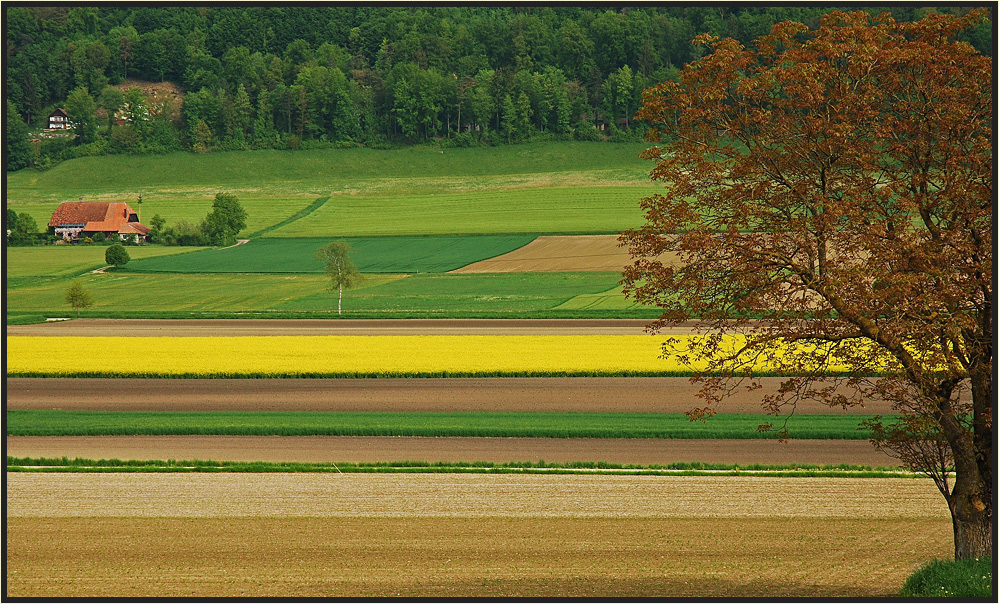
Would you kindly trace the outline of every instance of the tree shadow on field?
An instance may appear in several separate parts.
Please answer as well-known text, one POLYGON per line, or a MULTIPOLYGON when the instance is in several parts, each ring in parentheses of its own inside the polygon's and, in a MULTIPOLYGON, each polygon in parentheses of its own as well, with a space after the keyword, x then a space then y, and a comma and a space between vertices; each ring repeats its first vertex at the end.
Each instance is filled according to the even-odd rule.
POLYGON ((897 590, 884 586, 860 585, 826 585, 806 582, 744 581, 725 580, 712 577, 669 577, 621 578, 601 576, 595 571, 594 576, 566 577, 523 577, 462 579, 374 585, 366 583, 364 596, 419 596, 458 597, 633 598, 660 598, 715 597, 741 598, 812 597, 846 597, 857 598, 880 597, 897 597, 897 590))

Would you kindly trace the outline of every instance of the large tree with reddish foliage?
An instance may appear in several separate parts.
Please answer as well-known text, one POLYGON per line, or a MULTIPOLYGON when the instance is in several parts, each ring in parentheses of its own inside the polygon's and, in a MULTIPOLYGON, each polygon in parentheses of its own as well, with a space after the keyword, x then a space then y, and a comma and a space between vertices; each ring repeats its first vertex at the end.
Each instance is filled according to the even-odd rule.
POLYGON ((773 415, 788 417, 798 399, 820 398, 832 405, 851 406, 874 397, 891 401, 901 418, 871 422, 875 445, 934 478, 952 512, 956 558, 992 556, 994 451, 993 446, 993 236, 992 61, 956 37, 986 15, 932 16, 909 24, 859 13, 830 13, 814 31, 799 23, 781 23, 747 49, 732 39, 699 38, 711 51, 682 71, 680 79, 647 89, 638 117, 651 122, 650 141, 661 143, 644 154, 656 163, 650 175, 665 185, 662 193, 643 200, 646 224, 623 235, 634 260, 623 276, 627 296, 665 309, 653 330, 697 318, 708 336, 691 345, 670 338, 664 346, 668 353, 710 360, 710 370, 701 375, 705 406, 690 412, 695 417, 713 414, 716 403, 735 388, 757 386, 752 370, 762 359, 786 376, 778 393, 763 400, 773 415), (735 351, 719 345, 724 334, 745 334, 747 344, 735 351), (830 377, 833 365, 846 370, 830 377))

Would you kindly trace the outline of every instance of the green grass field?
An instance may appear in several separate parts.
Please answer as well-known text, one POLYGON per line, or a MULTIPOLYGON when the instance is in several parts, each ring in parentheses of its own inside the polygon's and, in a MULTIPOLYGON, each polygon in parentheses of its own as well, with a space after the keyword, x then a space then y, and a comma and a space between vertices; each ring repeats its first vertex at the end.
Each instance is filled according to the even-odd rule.
POLYGON ((248 212, 248 224, 241 236, 254 235, 251 243, 226 250, 149 246, 128 248, 133 260, 121 270, 104 275, 87 274, 103 265, 104 247, 62 246, 8 249, 7 317, 71 316, 63 295, 71 280, 81 278, 96 300, 82 315, 109 317, 196 317, 211 313, 252 313, 244 316, 329 316, 331 303, 313 253, 331 240, 347 239, 355 249, 351 257, 364 273, 378 274, 344 297, 345 314, 356 317, 578 317, 657 316, 656 312, 633 305, 617 291, 618 274, 436 275, 519 248, 539 234, 612 233, 640 224, 639 199, 654 190, 647 177, 648 166, 637 158, 643 144, 542 143, 492 148, 446 149, 423 147, 389 151, 358 149, 295 152, 265 151, 198 155, 185 153, 146 157, 114 156, 67 161, 46 172, 24 170, 8 175, 7 204, 16 211, 28 211, 43 226, 58 203, 69 200, 126 201, 137 207, 144 222, 157 213, 170 224, 182 219, 196 224, 209 212, 214 194, 220 190, 235 192, 248 212), (142 207, 133 202, 142 193, 142 207))
POLYGON ((325 237, 397 235, 543 233, 554 234, 582 233, 614 234, 638 225, 642 218, 638 201, 654 192, 653 186, 633 186, 545 187, 395 195, 369 195, 334 196, 314 213, 268 233, 268 237, 325 237))
POLYGON ((64 162, 47 171, 22 170, 8 175, 7 190, 10 203, 25 204, 59 200, 74 200, 80 196, 121 195, 128 196, 157 191, 197 192, 266 190, 274 194, 311 195, 311 199, 340 190, 349 191, 360 183, 375 181, 394 183, 407 181, 406 188, 425 181, 428 187, 436 179, 479 179, 498 176, 550 173, 577 173, 602 175, 606 179, 644 182, 652 165, 636 157, 647 146, 643 143, 616 144, 575 142, 558 142, 442 150, 431 146, 386 150, 362 149, 287 151, 268 150, 199 154, 181 152, 163 155, 90 157, 64 162))
MULTIPOLYGON (((432 147, 416 147, 387 151, 367 149, 319 150, 290 152, 269 150, 207 154, 177 153, 158 156, 117 156, 81 158, 64 162, 45 172, 23 170, 7 175, 7 208, 31 214, 39 225, 46 225, 53 210, 64 201, 123 201, 133 204, 141 193, 144 204, 137 208, 144 223, 157 212, 170 223, 180 219, 198 222, 206 215, 216 192, 234 192, 249 211, 247 235, 286 219, 322 196, 363 201, 359 207, 345 202, 352 231, 343 231, 340 212, 323 212, 323 219, 307 221, 308 231, 288 230, 283 235, 329 236, 477 232, 528 232, 532 229, 461 230, 458 224, 441 224, 433 229, 432 219, 417 212, 393 214, 394 207, 405 211, 419 196, 533 190, 537 202, 543 204, 544 190, 571 187, 613 186, 636 189, 635 201, 651 189, 647 175, 651 166, 636 156, 646 145, 564 142, 442 150, 432 147), (355 216, 357 212, 365 213, 372 203, 379 208, 378 215, 355 216)), ((492 202, 500 212, 508 198, 501 195, 492 202)), ((599 232, 612 232, 615 227, 605 226, 599 232)))
POLYGON ((563 312, 614 312, 628 310, 647 310, 641 305, 624 297, 623 286, 619 285, 611 289, 595 293, 586 293, 578 295, 557 306, 552 310, 563 312))
MULTIPOLYGON (((535 238, 530 235, 460 236, 341 238, 351 246, 350 258, 363 273, 394 273, 447 272, 475 262, 503 254, 523 246, 535 238)), ((221 273, 324 273, 325 267, 314 257, 315 251, 332 240, 315 238, 277 239, 265 238, 227 249, 210 249, 187 255, 146 259, 130 263, 123 268, 130 272, 221 273)))
MULTIPOLYGON (((617 273, 510 273, 506 274, 470 274, 368 275, 358 287, 344 292, 343 318, 434 317, 615 317, 622 312, 552 310, 579 294, 608 290, 621 278, 617 273)), ((79 279, 93 296, 94 305, 80 314, 91 317, 113 317, 184 318, 208 312, 241 314, 245 316, 305 318, 312 316, 336 316, 336 297, 327 288, 326 276, 318 274, 286 275, 264 274, 158 274, 111 272, 97 275, 87 274, 79 279)), ((7 291, 8 314, 55 316, 76 316, 63 298, 69 279, 26 279, 19 287, 7 291)), ((641 309, 625 316, 655 317, 656 309, 641 309)))
MULTIPOLYGON (((106 266, 105 257, 107 246, 95 245, 61 245, 6 248, 6 276, 9 289, 12 283, 20 286, 22 278, 55 277, 75 277, 90 271, 106 266)), ((126 248, 133 261, 163 256, 181 255, 198 251, 203 248, 191 247, 171 247, 145 245, 141 246, 130 246, 126 248)))
MULTIPOLYGON (((358 436, 485 437, 735 439, 775 438, 774 434, 758 432, 757 428, 767 416, 751 414, 719 414, 704 422, 691 422, 684 414, 626 413, 519 413, 503 412, 417 413, 395 412, 122 412, 35 410, 8 410, 7 415, 7 435, 27 436, 144 435, 270 435, 293 436, 319 435, 358 436)), ((822 414, 818 415, 796 415, 788 421, 789 437, 799 439, 869 439, 870 432, 858 429, 858 423, 871 416, 822 414)))

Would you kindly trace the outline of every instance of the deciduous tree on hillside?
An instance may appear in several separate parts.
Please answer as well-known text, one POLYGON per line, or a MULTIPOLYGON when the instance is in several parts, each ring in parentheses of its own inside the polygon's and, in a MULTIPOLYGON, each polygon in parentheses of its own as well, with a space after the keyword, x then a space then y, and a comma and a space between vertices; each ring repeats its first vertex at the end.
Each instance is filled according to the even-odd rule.
POLYGON ((756 384, 751 367, 762 359, 788 375, 778 393, 763 400, 773 415, 787 417, 798 400, 815 397, 845 408, 872 397, 892 401, 901 421, 874 421, 875 445, 934 478, 952 514, 956 559, 992 556, 993 542, 993 239, 992 61, 956 37, 984 17, 981 10, 962 17, 933 15, 914 23, 896 23, 887 14, 872 20, 865 12, 828 14, 815 31, 797 23, 780 23, 748 49, 733 40, 699 37, 711 53, 685 68, 678 83, 667 82, 646 90, 638 117, 652 122, 651 140, 664 142, 644 154, 656 164, 650 175, 666 185, 662 193, 643 200, 646 225, 623 236, 635 261, 623 275, 628 296, 665 309, 653 330, 697 317, 710 336, 686 350, 675 340, 666 340, 665 351, 709 360, 713 376, 702 376, 706 406, 690 411, 692 418, 709 416, 727 392, 756 384), (744 333, 747 343, 733 352, 720 347, 720 334, 744 333), (836 394, 837 382, 849 383, 853 396, 836 394), (836 366, 847 370, 839 378, 827 377, 836 366))
POLYGON ((120 243, 115 243, 108 247, 105 253, 105 259, 108 264, 117 267, 123 266, 130 260, 130 256, 124 246, 120 243))
POLYGON ((65 293, 65 301, 69 304, 77 311, 78 318, 80 314, 80 309, 92 306, 94 302, 93 298, 89 291, 85 289, 80 281, 74 281, 67 289, 65 293))
POLYGON ((216 194, 212 210, 206 217, 202 227, 205 237, 211 245, 226 246, 235 244, 237 234, 246 227, 247 214, 235 195, 221 192, 216 194))
POLYGON ((88 91, 86 87, 81 86, 73 90, 67 98, 64 105, 65 110, 70 121, 74 126, 77 135, 83 143, 87 143, 92 141, 96 135, 97 128, 95 120, 95 114, 97 106, 95 101, 88 91))
POLYGON ((348 254, 351 248, 346 242, 332 242, 319 249, 316 254, 316 258, 325 265, 326 273, 330 279, 329 290, 338 290, 338 314, 342 314, 342 295, 345 288, 349 289, 359 283, 362 277, 359 271, 349 258, 348 254))

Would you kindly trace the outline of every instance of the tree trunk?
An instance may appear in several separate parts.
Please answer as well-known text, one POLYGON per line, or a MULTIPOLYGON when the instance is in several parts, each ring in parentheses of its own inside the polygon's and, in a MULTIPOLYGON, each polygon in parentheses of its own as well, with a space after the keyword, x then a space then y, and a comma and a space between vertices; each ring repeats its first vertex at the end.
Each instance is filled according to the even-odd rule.
POLYGON ((343 287, 342 282, 339 287, 338 308, 338 315, 342 314, 342 295, 343 287))
MULTIPOLYGON (((979 434, 962 429, 963 434, 957 434, 957 421, 945 421, 952 418, 944 418, 943 426, 945 434, 950 433, 948 439, 951 448, 956 476, 953 488, 946 498, 951 513, 954 533, 955 559, 993 557, 993 496, 991 446, 991 430, 979 434), (986 454, 989 459, 979 459, 986 454)), ((991 385, 986 389, 973 387, 973 405, 977 422, 986 414, 991 429, 991 385)))
POLYGON ((980 501, 976 503, 973 498, 952 498, 950 504, 953 524, 955 547, 955 559, 977 559, 985 557, 993 557, 993 526, 991 509, 989 505, 982 506, 980 501))

